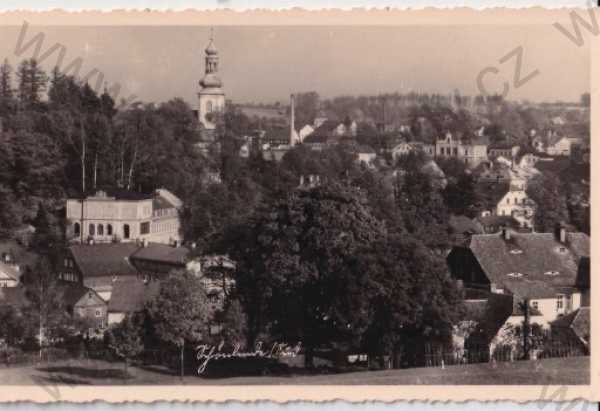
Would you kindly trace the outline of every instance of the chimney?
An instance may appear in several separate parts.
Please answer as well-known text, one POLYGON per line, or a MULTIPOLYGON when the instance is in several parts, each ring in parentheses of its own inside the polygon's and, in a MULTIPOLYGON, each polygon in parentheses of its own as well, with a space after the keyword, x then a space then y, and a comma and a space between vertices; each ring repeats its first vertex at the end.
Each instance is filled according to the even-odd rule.
POLYGON ((566 228, 564 224, 560 223, 556 225, 555 234, 556 238, 560 243, 565 244, 566 242, 566 228))
POLYGON ((295 98, 294 94, 291 94, 290 97, 290 146, 294 146, 295 144, 295 98))

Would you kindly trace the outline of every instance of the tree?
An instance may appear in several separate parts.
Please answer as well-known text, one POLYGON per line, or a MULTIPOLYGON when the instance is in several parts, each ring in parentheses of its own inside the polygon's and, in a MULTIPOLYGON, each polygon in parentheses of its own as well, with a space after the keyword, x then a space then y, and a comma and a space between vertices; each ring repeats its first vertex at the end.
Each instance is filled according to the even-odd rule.
POLYGON ((0 64, 0 115, 4 116, 8 114, 11 110, 14 104, 14 93, 12 81, 12 75, 13 69, 9 62, 6 58, 1 66, 0 64))
POLYGON ((442 196, 439 191, 435 189, 429 176, 417 170, 409 169, 398 183, 396 198, 396 202, 403 219, 404 226, 409 233, 419 239, 427 246, 440 252, 448 247, 449 243, 448 227, 449 215, 442 196))
POLYGON ((325 345, 339 347, 356 344, 367 325, 367 308, 372 285, 368 273, 358 269, 357 261, 375 241, 384 235, 385 230, 382 223, 373 217, 360 190, 333 182, 308 190, 298 190, 287 197, 264 205, 237 231, 237 237, 230 242, 230 254, 238 264, 235 276, 238 293, 248 315, 249 343, 253 344, 258 333, 269 331, 272 337, 292 343, 301 341, 306 350, 306 366, 311 367, 315 348, 325 345))
POLYGON ((151 320, 157 336, 162 340, 178 347, 180 351, 181 369, 181 378, 184 374, 184 355, 186 341, 193 342, 206 338, 210 317, 210 311, 206 291, 200 279, 185 271, 176 271, 160 282, 160 292, 147 304, 147 310, 151 320))
POLYGON ((33 58, 21 62, 17 70, 18 84, 18 89, 17 89, 19 101, 25 109, 33 109, 39 107, 42 95, 46 90, 48 79, 46 74, 35 59, 33 58))
POLYGON ((11 306, 6 306, 4 307, 0 307, 0 340, 4 340, 8 346, 14 346, 25 336, 26 328, 23 319, 17 311, 11 306))
POLYGON ((566 200, 565 190, 558 176, 550 172, 534 176, 529 183, 526 190, 528 196, 535 202, 534 211, 534 222, 535 230, 539 232, 552 232, 558 224, 568 221, 569 215, 566 200))
POLYGON ((30 304, 26 308, 29 319, 29 324, 34 325, 37 331, 40 347, 39 355, 41 360, 44 342, 51 342, 57 334, 61 334, 61 328, 64 324, 66 320, 66 312, 63 303, 63 293, 58 283, 57 277, 52 268, 50 261, 42 256, 37 262, 33 269, 29 269, 24 275, 25 295, 30 304))
POLYGON ((126 378, 128 374, 128 364, 130 360, 134 358, 142 352, 144 348, 141 332, 141 325, 137 323, 133 317, 127 314, 120 323, 109 329, 108 334, 108 343, 110 348, 116 355, 124 360, 124 377, 126 378))
POLYGON ((361 261, 364 265, 358 269, 370 271, 373 279, 378 285, 376 295, 371 299, 369 326, 362 341, 370 354, 377 356, 389 355, 392 363, 396 367, 403 363, 410 365, 418 365, 424 342, 437 342, 441 344, 448 344, 453 326, 460 318, 463 308, 460 292, 454 280, 449 276, 444 259, 430 250, 417 240, 406 233, 398 233, 389 235, 373 247, 373 252, 361 261), (401 353, 406 355, 401 359, 401 353))
POLYGON ((465 215, 471 218, 475 216, 475 211, 474 207, 477 201, 477 197, 475 187, 475 183, 473 175, 464 173, 458 176, 457 180, 450 180, 442 193, 449 211, 454 214, 461 215, 465 215))

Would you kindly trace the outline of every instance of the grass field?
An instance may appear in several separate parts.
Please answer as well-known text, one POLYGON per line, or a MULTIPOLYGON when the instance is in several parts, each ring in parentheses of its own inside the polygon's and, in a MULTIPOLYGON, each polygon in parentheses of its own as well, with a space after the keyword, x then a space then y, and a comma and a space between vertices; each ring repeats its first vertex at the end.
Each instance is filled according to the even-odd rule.
POLYGON ((421 384, 433 385, 478 384, 542 385, 547 384, 567 385, 590 384, 589 357, 572 357, 530 361, 505 362, 494 364, 489 363, 449 366, 444 369, 438 368, 423 368, 332 374, 249 377, 239 377, 219 379, 208 379, 191 376, 186 376, 183 381, 165 370, 129 367, 129 378, 123 379, 122 364, 99 361, 68 361, 42 365, 7 368, 0 367, 0 385, 43 385, 47 384, 74 385, 147 385, 151 384, 160 385, 182 384, 187 385, 275 385, 289 384, 300 385, 394 385, 421 384))

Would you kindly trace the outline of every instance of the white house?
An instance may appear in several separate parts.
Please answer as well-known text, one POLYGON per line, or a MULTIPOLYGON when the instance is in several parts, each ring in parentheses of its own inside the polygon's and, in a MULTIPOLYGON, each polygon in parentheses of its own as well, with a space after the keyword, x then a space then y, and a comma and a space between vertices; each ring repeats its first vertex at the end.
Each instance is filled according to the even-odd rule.
POLYGON ((500 216, 510 216, 519 222, 520 226, 524 228, 528 228, 532 227, 533 221, 535 203, 527 195, 524 189, 511 189, 501 198, 496 207, 496 214, 500 216))
POLYGON ((79 241, 108 242, 117 240, 125 242, 145 239, 152 242, 167 243, 181 240, 179 210, 182 205, 182 201, 166 189, 161 189, 149 194, 145 194, 119 189, 115 190, 99 190, 83 199, 71 198, 66 201, 67 234, 72 240, 79 241))
POLYGON ((298 132, 299 140, 301 142, 303 142, 305 138, 313 133, 315 129, 310 125, 305 125, 305 126, 301 128, 298 132))
POLYGON ((564 137, 557 137, 549 139, 545 152, 549 155, 554 156, 569 156, 571 152, 571 148, 572 142, 570 138, 564 137))

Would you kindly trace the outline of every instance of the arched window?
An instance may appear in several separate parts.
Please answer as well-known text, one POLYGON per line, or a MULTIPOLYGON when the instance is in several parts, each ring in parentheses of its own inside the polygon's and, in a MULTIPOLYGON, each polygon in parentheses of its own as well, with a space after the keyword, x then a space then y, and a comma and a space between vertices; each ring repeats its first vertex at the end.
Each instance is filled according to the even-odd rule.
POLYGON ((95 225, 93 224, 89 224, 89 233, 87 233, 91 236, 95 236, 95 225))
POLYGON ((213 111, 213 106, 212 101, 208 101, 206 105, 207 112, 210 113, 213 111))
POLYGON ((113 235, 112 226, 111 224, 107 224, 107 234, 108 236, 112 236, 113 235))
POLYGON ((81 230, 80 228, 80 224, 76 222, 75 224, 74 222, 74 229, 73 227, 74 233, 74 235, 80 235, 81 230))
POLYGON ((99 236, 103 236, 104 234, 104 226, 101 224, 99 224, 98 227, 98 234, 99 236))
POLYGON ((130 226, 127 224, 126 223, 123 227, 123 236, 125 239, 129 239, 130 237, 130 226))

